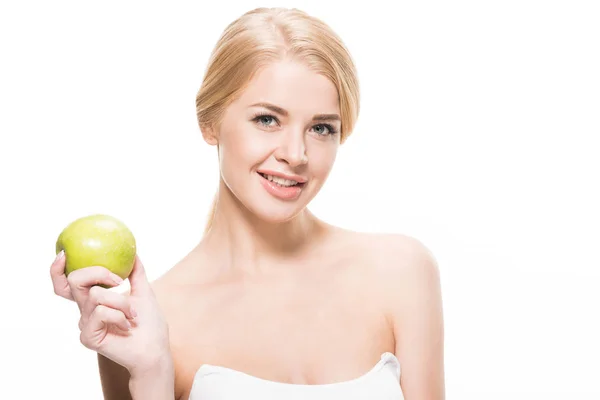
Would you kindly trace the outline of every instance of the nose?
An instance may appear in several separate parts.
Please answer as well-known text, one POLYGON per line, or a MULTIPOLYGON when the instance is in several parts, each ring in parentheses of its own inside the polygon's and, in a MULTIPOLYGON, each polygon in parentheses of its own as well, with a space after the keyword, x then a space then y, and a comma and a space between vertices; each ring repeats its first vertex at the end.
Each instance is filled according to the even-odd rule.
POLYGON ((306 148, 303 131, 290 130, 281 133, 281 140, 275 153, 276 160, 286 163, 292 167, 296 167, 308 163, 308 158, 306 152, 306 148))

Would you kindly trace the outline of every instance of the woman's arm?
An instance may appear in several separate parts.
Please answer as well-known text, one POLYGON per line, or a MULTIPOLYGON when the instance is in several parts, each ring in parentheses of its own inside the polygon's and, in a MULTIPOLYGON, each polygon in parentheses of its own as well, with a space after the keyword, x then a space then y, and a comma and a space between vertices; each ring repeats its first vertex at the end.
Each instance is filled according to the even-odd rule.
POLYGON ((425 246, 415 239, 403 237, 399 243, 392 247, 388 257, 387 279, 388 297, 396 343, 395 353, 401 364, 401 387, 406 400, 445 400, 444 355, 444 329, 440 274, 437 264, 433 256, 425 246))
POLYGON ((99 369, 102 387, 105 400, 175 400, 174 379, 174 372, 172 364, 168 359, 163 362, 157 362, 155 370, 141 371, 136 375, 131 375, 128 370, 105 357, 98 354, 98 359, 99 369))
POLYGON ((99 354, 98 355, 98 361, 101 384, 105 400, 132 400, 129 388, 130 375, 127 369, 105 357, 99 354))

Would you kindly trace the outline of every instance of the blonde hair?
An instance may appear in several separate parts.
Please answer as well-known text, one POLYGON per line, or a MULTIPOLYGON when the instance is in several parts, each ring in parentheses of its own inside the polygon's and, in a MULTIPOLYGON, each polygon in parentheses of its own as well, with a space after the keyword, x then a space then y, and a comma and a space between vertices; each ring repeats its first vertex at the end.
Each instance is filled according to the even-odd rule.
MULTIPOLYGON (((322 21, 298 9, 277 8, 267 8, 261 7, 247 12, 227 26, 217 43, 211 55, 202 84, 196 96, 196 110, 198 122, 201 129, 209 127, 217 130, 223 114, 228 105, 238 97, 260 68, 272 62, 289 58, 302 62, 316 72, 328 78, 337 87, 341 116, 341 125, 340 140, 342 144, 352 132, 359 114, 360 93, 356 69, 350 53, 336 33, 322 21)), ((205 235, 211 227, 216 208, 217 194, 213 201, 205 230, 205 235)))

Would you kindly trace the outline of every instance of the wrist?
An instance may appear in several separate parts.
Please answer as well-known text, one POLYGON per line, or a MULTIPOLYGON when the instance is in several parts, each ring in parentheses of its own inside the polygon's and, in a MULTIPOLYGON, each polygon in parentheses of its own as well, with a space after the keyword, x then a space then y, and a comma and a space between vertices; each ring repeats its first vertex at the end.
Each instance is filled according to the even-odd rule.
POLYGON ((172 358, 169 356, 165 355, 163 356, 153 358, 144 363, 129 369, 131 379, 141 380, 158 378, 165 375, 170 375, 174 373, 174 368, 172 358))
POLYGON ((174 367, 171 357, 161 357, 146 365, 135 368, 130 370, 130 376, 129 387, 131 395, 134 400, 140 399, 147 400, 159 400, 174 399, 174 367))

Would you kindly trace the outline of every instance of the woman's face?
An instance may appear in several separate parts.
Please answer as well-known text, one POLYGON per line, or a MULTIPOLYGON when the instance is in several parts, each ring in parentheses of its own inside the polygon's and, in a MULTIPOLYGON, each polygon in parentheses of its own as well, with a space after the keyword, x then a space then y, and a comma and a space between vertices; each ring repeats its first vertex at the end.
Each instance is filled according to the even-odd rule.
POLYGON ((337 90, 332 82, 301 64, 291 61, 284 61, 271 64, 258 72, 243 93, 226 110, 216 135, 219 153, 221 176, 227 187, 246 208, 262 219, 273 222, 283 222, 297 215, 316 195, 326 180, 333 166, 340 142, 341 122, 337 90))

